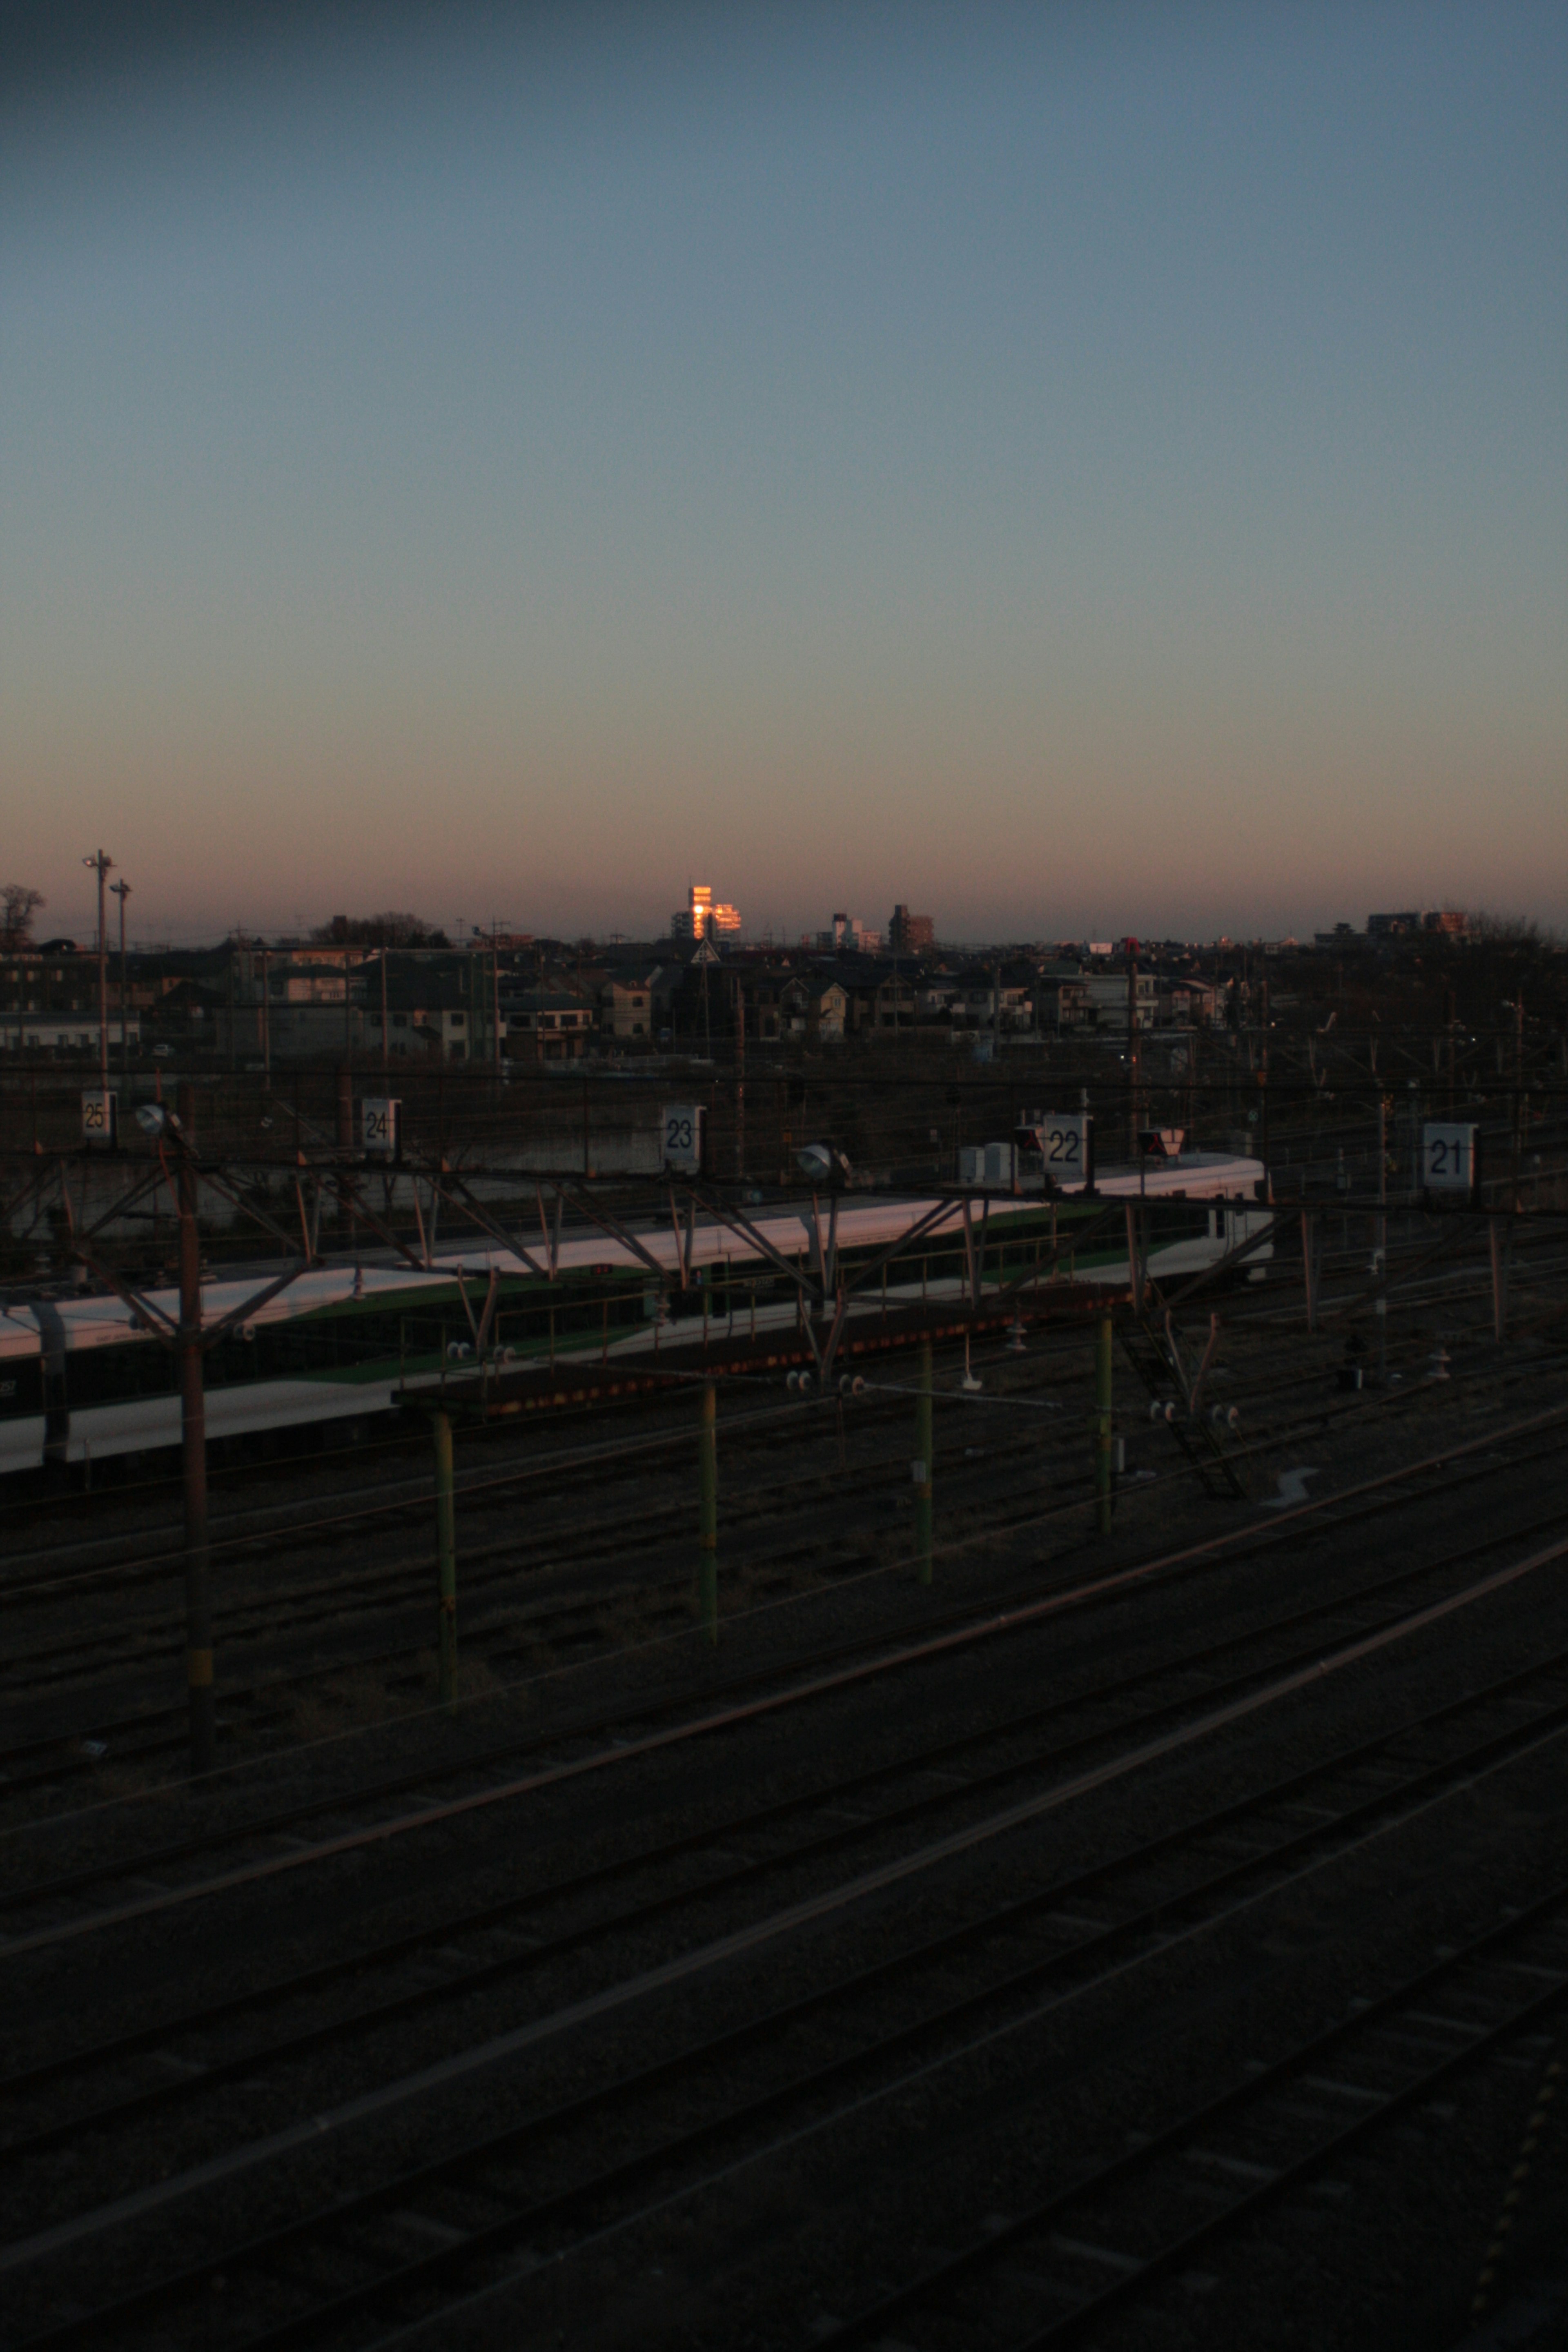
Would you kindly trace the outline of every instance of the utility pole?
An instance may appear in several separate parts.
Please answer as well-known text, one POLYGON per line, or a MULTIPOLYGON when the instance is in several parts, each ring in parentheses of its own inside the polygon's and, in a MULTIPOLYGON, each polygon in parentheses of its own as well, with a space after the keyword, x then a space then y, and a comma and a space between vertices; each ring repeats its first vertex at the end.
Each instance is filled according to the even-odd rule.
POLYGON ((180 1087, 177 1184, 179 1223, 179 1350, 185 1550, 186 1667, 192 1772, 198 1777, 212 1770, 216 1752, 208 1549, 207 1502, 198 1195, 194 1088, 187 1083, 180 1087))
POLYGON ((1113 1329, 1111 1315, 1103 1313, 1097 1321, 1095 1346, 1096 1412, 1094 1429, 1094 1462, 1098 1531, 1102 1538, 1110 1536, 1112 1526, 1113 1489, 1112 1422, 1113 1411, 1113 1329))
MULTIPOLYGON (((1269 1161, 1268 1112, 1269 1046, 1269 984, 1266 976, 1261 984, 1261 1020, 1262 1025, 1258 1076, 1260 1094, 1260 1130, 1261 1156, 1267 1173, 1269 1161)), ((1268 1197, 1272 1200, 1271 1182, 1268 1197)))
POLYGON ((1128 971, 1128 987, 1129 1153, 1130 1161, 1135 1164, 1142 1162, 1139 1146, 1141 1049, 1137 1021, 1137 957, 1134 950, 1130 958, 1128 971))
POLYGON ((261 1045, 262 1049, 265 1092, 270 1094, 271 1087, 269 1003, 269 950, 263 944, 262 959, 261 1045))
POLYGON ((101 1090, 107 1096, 109 1084, 108 1007, 106 901, 106 877, 113 868, 113 861, 100 848, 94 856, 82 859, 85 866, 96 871, 98 893, 98 929, 100 1078, 101 1090))
POLYGON ((916 1454, 913 1464, 915 1497, 916 1581, 927 1586, 932 1582, 934 1452, 932 1402, 933 1380, 932 1346, 929 1338, 921 1341, 918 1388, 916 1393, 916 1454))
POLYGON ((387 944, 384 936, 379 957, 380 968, 381 1024, 382 1041, 382 1066, 384 1097, 390 1096, 388 989, 387 975, 387 944))
POLYGON ((132 886, 122 878, 109 886, 119 901, 120 914, 120 990, 119 993, 122 1051, 121 1059, 122 1076, 128 1087, 130 1071, 128 1024, 128 994, 125 899, 132 894, 132 886))
POLYGON ((700 1403, 699 1441, 699 1507, 698 1616, 710 1643, 716 1643, 719 1638, 718 1610, 716 1411, 716 1390, 710 1381, 703 1385, 700 1403))
POLYGON ((737 1181, 743 1181, 745 1160, 745 1011, 742 980, 738 973, 734 981, 735 1041, 735 1147, 737 1181))
POLYGON ((434 1450, 437 1535, 438 1593, 438 1697, 443 1707, 455 1706, 458 1694, 458 1647, 453 1440, 450 1416, 438 1409, 431 1416, 434 1450))
POLYGON ((1189 1052, 1185 1147, 1189 1151, 1196 1149, 1196 1120, 1199 1076, 1199 1048, 1202 1023, 1201 1013, 1197 1020, 1193 1021, 1189 1006, 1190 1042, 1189 1052))
POLYGON ((1378 1184, 1379 1213, 1375 1222, 1373 1269, 1380 1286, 1373 1307, 1378 1337, 1378 1367, 1380 1386, 1387 1386, 1386 1225, 1387 1176, 1386 1099, 1380 1092, 1377 1113, 1378 1184))
POLYGON ((1521 989, 1514 1002, 1515 1027, 1514 1082, 1512 1132, 1511 1206, 1517 1213, 1520 1204, 1523 1132, 1524 1005, 1521 989))

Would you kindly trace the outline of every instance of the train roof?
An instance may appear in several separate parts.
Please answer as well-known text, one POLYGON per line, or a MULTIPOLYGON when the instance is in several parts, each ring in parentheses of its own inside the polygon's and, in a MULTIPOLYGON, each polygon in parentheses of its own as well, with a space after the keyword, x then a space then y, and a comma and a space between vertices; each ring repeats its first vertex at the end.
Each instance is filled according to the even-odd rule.
MULTIPOLYGON (((281 1322, 341 1306, 411 1304, 447 1289, 464 1275, 484 1280, 491 1271, 531 1279, 536 1270, 520 1255, 478 1234, 463 1249, 437 1251, 427 1271, 403 1264, 337 1263, 311 1267, 244 1318, 255 1324, 281 1322)), ((1255 1158, 1194 1152, 1135 1170, 1108 1171, 1094 1188, 1098 1197, 1253 1201, 1265 1169, 1255 1158)), ((0 1356, 37 1353, 45 1326, 63 1330, 68 1349, 120 1343, 136 1333, 132 1309, 112 1293, 0 1306, 0 1356)), ((839 1251, 886 1246, 931 1215, 925 1239, 958 1233, 969 1192, 838 1197, 836 1244, 839 1251)), ((602 1268, 649 1271, 628 1244, 605 1233, 578 1233, 561 1238, 556 1261, 563 1274, 602 1268)), ((753 1232, 781 1255, 798 1255, 814 1245, 813 1206, 806 1204, 750 1214, 753 1232)), ((260 1261, 243 1275, 203 1282, 204 1319, 212 1323, 244 1307, 278 1277, 260 1261)), ((742 1232, 710 1219, 697 1223, 688 1244, 695 1265, 760 1259, 763 1254, 742 1232)), ((680 1260, 673 1227, 668 1222, 635 1228, 637 1239, 663 1272, 677 1275, 680 1260)), ((992 1219, 1039 1212, 1043 1196, 1034 1192, 1018 1197, 991 1195, 992 1219)), ((142 1294, 174 1322, 178 1316, 178 1290, 162 1286, 142 1294)), ((816 1207, 821 1240, 826 1239, 829 1208, 825 1201, 816 1207)), ((1072 1197, 1082 1197, 1080 1188, 1063 1188, 1072 1197)))

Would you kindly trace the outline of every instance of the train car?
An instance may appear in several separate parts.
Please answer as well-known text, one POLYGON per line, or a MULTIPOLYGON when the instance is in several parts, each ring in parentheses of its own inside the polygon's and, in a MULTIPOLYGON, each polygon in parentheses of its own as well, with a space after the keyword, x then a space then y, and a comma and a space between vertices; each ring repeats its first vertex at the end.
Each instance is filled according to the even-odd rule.
MULTIPOLYGON (((1249 1265, 1271 1255, 1261 1163, 1246 1158, 1197 1153, 1136 1173, 1106 1174, 1089 1196, 855 1196, 756 1212, 746 1230, 709 1220, 682 1232, 651 1222, 636 1234, 642 1252, 600 1231, 563 1236, 552 1283, 514 1253, 479 1236, 479 1246, 439 1252, 426 1271, 403 1264, 335 1263, 313 1266, 211 1345, 205 1358, 206 1432, 215 1444, 286 1429, 362 1423, 483 1351, 499 1362, 583 1362, 649 1353, 666 1334, 786 1332, 798 1319, 798 1286, 773 1260, 805 1266, 831 1290, 891 1252, 848 1308, 848 1321, 920 1301, 961 1300, 976 1278, 992 1289, 1021 1278, 1059 1247, 1058 1279, 1126 1288, 1129 1274, 1126 1238, 1100 1230, 1081 1251, 1072 1242, 1121 1198, 1145 1203, 1148 1271, 1158 1280, 1199 1272, 1258 1235, 1249 1265)), ((155 1452, 179 1444, 180 1411, 176 1358, 117 1297, 37 1297, 0 1307, 0 1475, 155 1452)), ((204 1318, 211 1324, 239 1313, 272 1276, 265 1265, 203 1284, 204 1318)), ((174 1320, 178 1295, 156 1288, 147 1303, 174 1320)))

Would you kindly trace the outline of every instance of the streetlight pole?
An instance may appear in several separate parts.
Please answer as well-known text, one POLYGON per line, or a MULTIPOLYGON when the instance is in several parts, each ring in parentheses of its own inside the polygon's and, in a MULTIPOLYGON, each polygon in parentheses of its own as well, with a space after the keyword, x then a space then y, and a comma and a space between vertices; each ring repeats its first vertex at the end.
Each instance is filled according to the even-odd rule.
POLYGON ((93 856, 83 858, 83 865, 96 871, 98 887, 99 1045, 100 1089, 106 1097, 109 1090, 109 1057, 107 1006, 106 877, 113 868, 113 861, 100 848, 93 856))
POLYGON ((128 996, 125 901, 132 893, 132 886, 122 878, 110 886, 120 903, 120 1014, 121 1024, 121 1059, 122 1076, 128 1086, 130 1071, 128 1024, 128 996))

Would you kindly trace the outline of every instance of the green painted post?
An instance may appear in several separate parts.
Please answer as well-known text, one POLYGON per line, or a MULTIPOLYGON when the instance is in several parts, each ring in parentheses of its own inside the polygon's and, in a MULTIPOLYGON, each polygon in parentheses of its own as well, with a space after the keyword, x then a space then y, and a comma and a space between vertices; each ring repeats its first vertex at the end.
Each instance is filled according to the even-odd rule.
POLYGON ((916 1454, 914 1463, 917 1579, 921 1585, 929 1586, 932 1580, 933 1514, 932 1349, 929 1339, 921 1343, 920 1382, 916 1402, 916 1454))
POLYGON ((437 1412, 431 1416, 435 1460, 439 1602, 439 1699, 447 1706, 456 1703, 458 1654, 453 1449, 451 1422, 446 1412, 437 1412))
POLYGON ((1095 1468, 1099 1533, 1107 1537, 1111 1531, 1112 1489, 1112 1321, 1110 1314, 1100 1316, 1097 1327, 1095 1361, 1096 1385, 1095 1468))
POLYGON ((717 1480, 716 1433, 716 1392, 713 1383, 706 1382, 701 1392, 699 1442, 700 1518, 698 1595, 700 1617, 711 1643, 718 1642, 717 1480))

